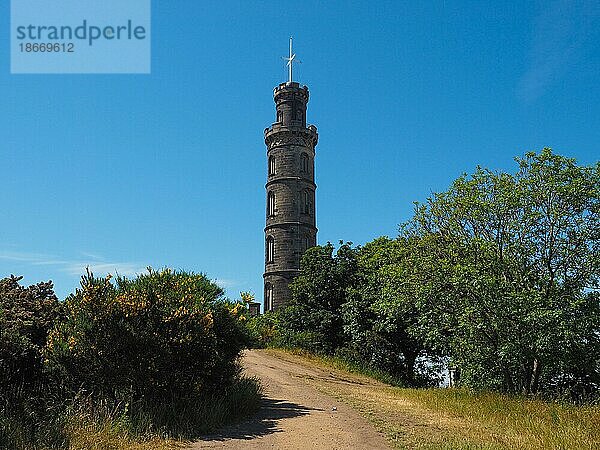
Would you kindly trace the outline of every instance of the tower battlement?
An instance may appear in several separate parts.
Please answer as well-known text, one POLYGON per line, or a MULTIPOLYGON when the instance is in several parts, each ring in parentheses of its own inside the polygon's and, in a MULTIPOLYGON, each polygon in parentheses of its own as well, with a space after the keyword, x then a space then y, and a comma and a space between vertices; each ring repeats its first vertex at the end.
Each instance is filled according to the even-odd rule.
POLYGON ((282 98, 290 95, 305 96, 305 103, 307 103, 309 98, 309 90, 307 86, 298 84, 297 82, 285 82, 280 84, 274 88, 274 96, 276 103, 278 100, 278 98, 282 98))

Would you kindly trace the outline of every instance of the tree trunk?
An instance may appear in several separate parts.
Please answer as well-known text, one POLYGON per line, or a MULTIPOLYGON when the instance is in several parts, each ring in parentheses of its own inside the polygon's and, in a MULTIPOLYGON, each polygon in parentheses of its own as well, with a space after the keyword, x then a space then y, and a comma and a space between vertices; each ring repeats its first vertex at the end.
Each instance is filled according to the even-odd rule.
POLYGON ((539 381, 541 369, 541 365, 540 361, 536 358, 534 358, 533 363, 532 369, 532 373, 530 389, 529 388, 530 393, 535 394, 538 392, 539 386, 539 381))
POLYGON ((515 389, 515 387, 511 374, 507 368, 504 368, 503 372, 504 378, 504 384, 505 390, 511 393, 514 393, 515 389))
POLYGON ((409 387, 417 387, 415 377, 415 364, 418 353, 408 351, 404 352, 406 368, 405 367, 406 372, 405 376, 409 387))

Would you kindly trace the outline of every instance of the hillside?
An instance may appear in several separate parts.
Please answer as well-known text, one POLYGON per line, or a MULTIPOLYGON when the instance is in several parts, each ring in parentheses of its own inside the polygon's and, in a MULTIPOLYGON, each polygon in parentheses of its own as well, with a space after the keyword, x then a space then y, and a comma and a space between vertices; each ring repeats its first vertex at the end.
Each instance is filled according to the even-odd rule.
POLYGON ((375 429, 385 436, 389 444, 397 448, 422 449, 592 449, 600 447, 600 408, 568 406, 534 400, 526 400, 494 394, 475 394, 453 389, 437 389, 417 390, 392 387, 362 375, 356 374, 319 358, 276 350, 253 350, 246 353, 244 362, 247 373, 262 379, 266 389, 266 402, 258 416, 252 420, 227 429, 196 444, 195 448, 238 448, 242 441, 245 448, 270 448, 273 444, 278 448, 386 448, 375 429), (356 411, 373 425, 372 431, 358 418, 356 411), (285 398, 292 392, 295 398, 285 398))

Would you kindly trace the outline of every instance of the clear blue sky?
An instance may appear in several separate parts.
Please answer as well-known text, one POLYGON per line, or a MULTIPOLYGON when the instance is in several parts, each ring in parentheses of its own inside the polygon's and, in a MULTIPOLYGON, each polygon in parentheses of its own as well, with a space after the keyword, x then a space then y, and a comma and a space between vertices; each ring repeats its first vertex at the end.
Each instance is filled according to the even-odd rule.
POLYGON ((0 275, 23 274, 27 283, 52 279, 61 298, 75 289, 86 264, 100 274, 110 271, 131 274, 147 266, 185 268, 219 280, 232 298, 242 290, 253 290, 261 301, 264 245, 266 154, 262 131, 274 121, 273 87, 286 79, 282 56, 288 52, 288 36, 294 35, 296 52, 302 63, 295 73, 311 90, 308 120, 318 126, 320 136, 316 161, 318 242, 348 240, 361 244, 381 235, 396 236, 398 224, 411 216, 412 202, 444 189, 463 171, 472 171, 477 164, 495 169, 514 170, 512 157, 547 146, 589 165, 600 158, 600 9, 597 2, 543 1, 404 2, 214 1, 152 1, 152 75, 10 75, 9 53, 9 1, 1 2, 0 91, 0 205, 0 275))

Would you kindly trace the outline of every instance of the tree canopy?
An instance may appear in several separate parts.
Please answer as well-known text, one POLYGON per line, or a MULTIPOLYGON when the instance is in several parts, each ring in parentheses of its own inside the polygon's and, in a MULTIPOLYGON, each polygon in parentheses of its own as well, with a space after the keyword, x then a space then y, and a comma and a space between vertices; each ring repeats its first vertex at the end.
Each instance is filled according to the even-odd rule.
POLYGON ((600 382, 600 165, 583 166, 546 148, 538 153, 528 153, 516 160, 518 167, 515 173, 495 172, 481 167, 456 179, 447 191, 435 194, 422 203, 416 203, 413 218, 400 226, 396 239, 379 238, 359 248, 343 243, 335 254, 331 244, 309 250, 302 261, 301 273, 293 285, 293 302, 282 311, 282 327, 295 333, 316 333, 311 350, 342 354, 398 376, 403 383, 416 386, 434 383, 436 364, 446 360, 461 386, 515 393, 567 396, 580 401, 598 393, 600 382))

